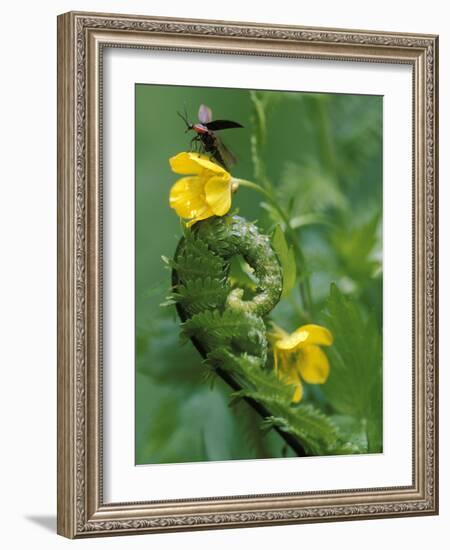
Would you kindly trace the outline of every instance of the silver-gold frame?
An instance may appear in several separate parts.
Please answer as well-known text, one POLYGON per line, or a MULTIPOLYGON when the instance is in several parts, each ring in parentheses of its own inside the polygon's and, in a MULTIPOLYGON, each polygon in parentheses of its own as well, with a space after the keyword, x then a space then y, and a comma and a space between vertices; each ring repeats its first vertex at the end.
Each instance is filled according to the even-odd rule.
POLYGON ((437 185, 438 37, 430 35, 297 27, 276 25, 71 12, 58 17, 58 525, 58 533, 70 538, 141 533, 421 515, 438 513, 438 372, 438 274, 438 190, 437 185), (211 53, 409 64, 413 70, 413 173, 412 190, 413 212, 412 228, 413 280, 413 460, 412 485, 408 486, 306 493, 226 497, 152 502, 151 492, 146 502, 105 504, 102 495, 102 105, 102 54, 105 47, 135 48, 211 53))

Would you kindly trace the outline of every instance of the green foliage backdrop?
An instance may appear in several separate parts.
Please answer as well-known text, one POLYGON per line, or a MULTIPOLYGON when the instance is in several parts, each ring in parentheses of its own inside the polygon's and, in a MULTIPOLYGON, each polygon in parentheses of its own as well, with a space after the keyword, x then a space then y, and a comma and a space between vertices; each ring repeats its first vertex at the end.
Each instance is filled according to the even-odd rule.
MULTIPOLYGON (((328 415, 356 452, 380 452, 382 439, 381 346, 382 300, 381 230, 382 212, 382 98, 377 96, 265 92, 252 93, 246 90, 136 85, 136 464, 279 457, 289 455, 282 439, 272 430, 261 430, 261 418, 243 401, 230 406, 230 389, 220 380, 206 381, 201 359, 192 344, 180 342, 179 322, 173 307, 161 307, 169 290, 171 276, 160 256, 172 256, 181 233, 179 220, 168 204, 169 189, 178 177, 169 170, 168 158, 188 148, 190 138, 176 112, 186 109, 194 123, 201 102, 211 107, 215 117, 240 121, 246 128, 222 132, 224 140, 238 157, 239 162, 232 172, 237 178, 271 180, 301 244, 305 258, 303 272, 309 275, 314 321, 328 327, 335 336, 335 343, 329 350, 331 369, 329 380, 322 386, 305 387, 304 402, 328 415)), ((280 221, 275 212, 249 189, 241 188, 233 199, 233 208, 268 232, 280 221)), ((305 321, 300 293, 296 287, 273 311, 274 321, 291 332, 305 321)))

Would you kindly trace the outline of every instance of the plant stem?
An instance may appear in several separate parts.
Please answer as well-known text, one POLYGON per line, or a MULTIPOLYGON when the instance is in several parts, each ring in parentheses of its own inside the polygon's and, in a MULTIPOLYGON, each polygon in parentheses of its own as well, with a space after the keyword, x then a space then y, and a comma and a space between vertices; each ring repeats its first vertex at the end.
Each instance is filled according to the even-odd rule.
POLYGON ((337 166, 336 153, 330 130, 329 120, 328 105, 326 101, 322 97, 316 100, 316 108, 318 123, 318 137, 324 165, 328 166, 329 174, 338 174, 337 166))

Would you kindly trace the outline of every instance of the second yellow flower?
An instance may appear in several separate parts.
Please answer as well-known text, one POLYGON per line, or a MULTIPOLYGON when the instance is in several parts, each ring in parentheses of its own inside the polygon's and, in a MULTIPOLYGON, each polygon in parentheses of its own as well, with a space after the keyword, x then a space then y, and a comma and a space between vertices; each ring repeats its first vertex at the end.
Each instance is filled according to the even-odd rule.
POLYGON ((300 326, 294 333, 289 334, 275 324, 268 336, 272 344, 274 356, 274 365, 277 375, 287 383, 294 386, 292 401, 296 403, 302 399, 303 392, 302 379, 308 383, 315 384, 324 384, 328 378, 330 368, 328 359, 320 346, 331 346, 333 342, 333 337, 330 331, 324 327, 312 324, 300 326))

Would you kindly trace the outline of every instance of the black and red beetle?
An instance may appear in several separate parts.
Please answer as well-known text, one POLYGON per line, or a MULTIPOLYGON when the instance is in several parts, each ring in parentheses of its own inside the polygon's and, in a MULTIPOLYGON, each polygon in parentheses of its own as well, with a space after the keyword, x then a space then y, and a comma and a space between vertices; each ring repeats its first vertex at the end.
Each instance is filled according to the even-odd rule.
POLYGON ((208 154, 226 169, 230 164, 234 164, 236 160, 234 156, 219 137, 214 133, 217 131, 235 128, 244 128, 241 124, 233 121, 220 119, 216 120, 212 120, 212 112, 210 108, 202 104, 199 108, 198 115, 199 122, 194 124, 190 123, 187 118, 187 114, 183 115, 178 112, 178 114, 186 124, 186 132, 194 130, 195 134, 191 141, 191 148, 196 147, 200 152, 208 154))

